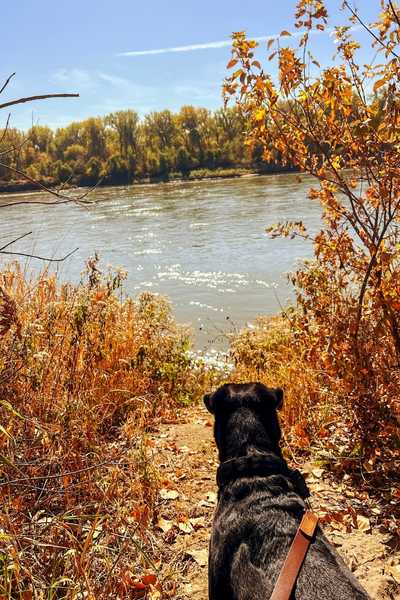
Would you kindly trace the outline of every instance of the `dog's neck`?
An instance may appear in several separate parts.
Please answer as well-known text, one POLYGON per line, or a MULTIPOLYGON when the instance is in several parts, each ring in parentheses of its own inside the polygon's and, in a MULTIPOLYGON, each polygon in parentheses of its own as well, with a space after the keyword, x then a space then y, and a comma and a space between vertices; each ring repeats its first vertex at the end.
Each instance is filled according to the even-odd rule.
POLYGON ((243 477, 253 476, 266 477, 273 475, 282 475, 291 481, 294 489, 301 497, 306 498, 309 492, 303 477, 298 471, 291 470, 284 459, 279 445, 280 435, 280 428, 277 420, 275 426, 269 422, 268 427, 252 411, 245 408, 241 408, 224 421, 216 419, 214 431, 219 453, 220 465, 217 472, 217 482, 220 494, 223 487, 243 477))
POLYGON ((279 445, 280 432, 279 427, 275 432, 275 436, 269 434, 262 422, 257 418, 252 411, 243 408, 231 415, 227 421, 221 423, 215 422, 215 436, 218 448, 220 462, 224 462, 235 458, 258 453, 272 454, 280 458, 282 457, 281 451, 279 445))

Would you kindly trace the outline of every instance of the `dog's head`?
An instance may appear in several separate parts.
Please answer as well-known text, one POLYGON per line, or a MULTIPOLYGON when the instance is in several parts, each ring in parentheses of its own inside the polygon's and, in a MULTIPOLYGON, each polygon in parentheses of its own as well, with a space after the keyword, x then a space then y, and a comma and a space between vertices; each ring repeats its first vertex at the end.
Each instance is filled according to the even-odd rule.
POLYGON ((283 391, 279 388, 269 388, 260 383, 247 383, 243 384, 226 384, 217 389, 214 393, 204 395, 205 407, 215 416, 214 434, 221 461, 245 453, 250 446, 263 450, 268 450, 280 454, 279 444, 281 433, 277 412, 283 405, 283 391))

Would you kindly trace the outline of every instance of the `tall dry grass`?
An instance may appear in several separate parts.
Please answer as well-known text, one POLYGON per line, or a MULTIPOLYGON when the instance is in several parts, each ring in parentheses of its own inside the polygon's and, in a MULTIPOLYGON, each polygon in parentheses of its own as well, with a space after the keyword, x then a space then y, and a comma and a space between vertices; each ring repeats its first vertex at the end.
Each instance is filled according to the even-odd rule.
POLYGON ((351 310, 333 315, 328 327, 325 319, 318 320, 311 312, 306 316, 298 307, 289 309, 279 317, 258 319, 254 327, 243 331, 232 341, 231 354, 235 367, 232 378, 237 381, 259 380, 270 386, 282 386, 286 394, 282 414, 285 453, 294 460, 305 453, 341 478, 345 474, 352 477, 358 488, 366 494, 375 496, 382 508, 380 525, 398 536, 400 518, 400 480, 399 475, 400 455, 399 400, 400 379, 398 367, 394 361, 389 338, 374 336, 367 323, 360 335, 371 368, 362 368, 350 346, 351 330, 349 323, 352 314, 351 310), (364 394, 366 388, 372 391, 372 396, 364 394))
POLYGON ((332 417, 335 410, 334 394, 322 383, 322 373, 315 365, 305 359, 306 350, 294 334, 290 321, 280 316, 275 317, 259 317, 252 328, 244 329, 231 342, 231 357, 235 366, 232 376, 236 381, 260 381, 268 386, 274 387, 279 386, 284 389, 285 395, 283 410, 281 415, 287 440, 292 440, 297 447, 308 449, 311 437, 316 438, 321 430, 332 417))
POLYGON ((28 282, 18 263, 5 268, 0 276, 0 598, 132 598, 143 593, 143 580, 148 583, 163 579, 166 594, 169 571, 149 526, 153 520, 159 482, 146 435, 160 420, 174 416, 177 407, 200 396, 208 373, 194 364, 187 351, 190 345, 188 331, 176 325, 166 299, 145 293, 136 300, 123 299, 121 289, 123 274, 118 272, 101 273, 96 260, 90 260, 81 285, 59 284, 55 276, 46 273, 28 282))

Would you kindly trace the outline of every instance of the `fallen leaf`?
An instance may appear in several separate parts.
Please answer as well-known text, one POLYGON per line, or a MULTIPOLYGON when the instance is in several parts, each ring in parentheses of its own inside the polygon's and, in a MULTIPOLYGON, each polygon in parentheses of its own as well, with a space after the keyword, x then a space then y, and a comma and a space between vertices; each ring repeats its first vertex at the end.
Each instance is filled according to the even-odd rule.
POLYGON ((177 447, 178 451, 184 453, 186 453, 190 452, 190 448, 184 445, 182 446, 177 447))
POLYGON ((206 497, 207 501, 216 504, 217 502, 217 495, 215 492, 211 491, 209 492, 208 492, 206 497))
POLYGON ((315 477, 320 478, 321 478, 324 472, 324 470, 320 468, 314 468, 312 471, 312 473, 315 477))
POLYGON ((370 522, 368 518, 362 515, 357 515, 357 520, 356 518, 357 524, 357 528, 361 531, 369 531, 371 527, 370 522))
POLYGON ((165 533, 166 533, 171 530, 173 526, 173 522, 169 520, 165 519, 161 517, 158 521, 157 523, 157 527, 163 531, 165 533))
POLYGON ((395 580, 396 582, 400 584, 400 567, 399 565, 389 566, 389 571, 392 576, 395 580))
POLYGON ((200 550, 190 550, 186 551, 186 554, 192 557, 199 566, 204 567, 208 564, 208 552, 205 548, 200 550))
POLYGON ((147 574, 142 577, 142 583, 147 586, 150 585, 154 585, 157 581, 157 576, 154 574, 147 574))
POLYGON ((205 521, 204 517, 196 517, 194 518, 190 518, 190 522, 194 527, 196 529, 204 528, 205 526, 205 521))
POLYGON ((183 522, 179 522, 178 525, 179 530, 183 532, 184 533, 189 534, 193 533, 194 529, 190 521, 181 521, 183 522))
POLYGON ((178 498, 179 497, 179 493, 175 490, 171 490, 163 488, 162 488, 159 493, 161 499, 166 500, 174 500, 178 498))

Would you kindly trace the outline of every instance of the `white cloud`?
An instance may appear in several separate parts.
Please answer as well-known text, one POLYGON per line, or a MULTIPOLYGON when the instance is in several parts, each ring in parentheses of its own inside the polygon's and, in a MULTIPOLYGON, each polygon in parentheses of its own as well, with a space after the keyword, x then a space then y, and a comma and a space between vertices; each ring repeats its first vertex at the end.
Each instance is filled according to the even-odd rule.
POLYGON ((80 87, 91 87, 93 84, 93 78, 91 73, 85 70, 77 68, 68 69, 62 68, 56 71, 53 75, 54 80, 60 83, 67 83, 70 85, 76 85, 80 87))
POLYGON ((121 87, 130 86, 132 82, 125 78, 120 77, 101 72, 97 74, 99 78, 100 79, 112 85, 117 87, 121 87))

